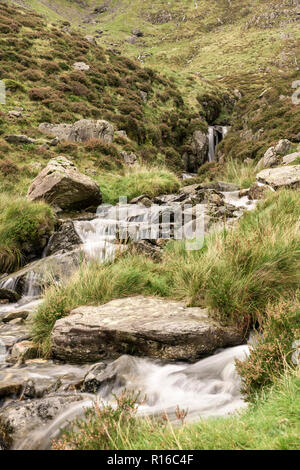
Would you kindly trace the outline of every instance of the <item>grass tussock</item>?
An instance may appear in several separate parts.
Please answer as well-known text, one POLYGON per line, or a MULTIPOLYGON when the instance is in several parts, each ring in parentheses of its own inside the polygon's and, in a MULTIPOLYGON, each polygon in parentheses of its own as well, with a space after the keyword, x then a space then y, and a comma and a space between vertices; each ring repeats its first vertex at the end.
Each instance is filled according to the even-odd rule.
POLYGON ((269 304, 265 314, 260 321, 260 325, 261 333, 258 337, 256 344, 247 360, 243 362, 238 362, 237 366, 238 370, 243 377, 243 390, 250 397, 254 395, 256 391, 263 387, 268 386, 276 382, 277 378, 282 374, 288 364, 292 365, 296 363, 296 346, 300 336, 300 296, 298 291, 294 298, 281 300, 276 304, 269 304))
POLYGON ((111 264, 82 266, 81 271, 74 276, 67 285, 55 285, 45 292, 45 301, 39 309, 34 325, 34 337, 44 354, 50 354, 50 335, 56 320, 66 315, 74 308, 80 305, 101 304, 113 299, 137 294, 154 295, 186 301, 190 306, 208 306, 212 315, 227 324, 234 324, 246 329, 264 316, 269 304, 276 302, 281 298, 289 298, 299 286, 300 254, 299 220, 300 212, 300 193, 291 191, 283 191, 280 193, 272 194, 254 211, 245 214, 236 229, 220 232, 207 238, 202 249, 195 251, 186 251, 185 242, 170 242, 165 249, 162 263, 158 264, 144 257, 125 253, 111 264))
POLYGON ((126 168, 118 173, 104 173, 99 179, 104 202, 114 204, 118 202, 120 196, 127 197, 129 200, 142 194, 146 194, 152 197, 162 194, 178 192, 181 184, 175 174, 166 168, 161 167, 152 167, 145 165, 138 165, 130 168, 126 168))
POLYGON ((55 218, 52 209, 46 204, 42 202, 34 203, 22 198, 12 198, 4 194, 0 195, 0 273, 10 272, 19 267, 26 262, 26 254, 32 250, 37 253, 42 251, 43 247, 41 244, 43 239, 47 239, 54 227, 55 218))
POLYGON ((165 417, 158 419, 138 419, 136 415, 136 408, 134 404, 134 398, 123 396, 117 400, 117 409, 109 406, 99 407, 87 411, 85 420, 79 420, 54 443, 53 448, 59 450, 191 450, 298 450, 300 443, 300 403, 299 399, 300 387, 300 376, 299 371, 282 377, 268 393, 261 394, 256 402, 250 405, 248 409, 234 416, 203 421, 196 424, 185 424, 175 427, 168 422, 165 417))

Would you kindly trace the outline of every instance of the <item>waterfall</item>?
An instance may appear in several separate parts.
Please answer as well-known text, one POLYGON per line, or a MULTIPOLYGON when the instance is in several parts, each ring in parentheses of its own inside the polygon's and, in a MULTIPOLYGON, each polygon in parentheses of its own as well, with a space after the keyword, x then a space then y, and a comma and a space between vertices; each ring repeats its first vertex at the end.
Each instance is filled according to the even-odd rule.
MULTIPOLYGON (((97 217, 90 221, 75 221, 74 224, 75 229, 83 243, 83 249, 89 258, 102 262, 112 260, 117 251, 125 249, 123 243, 129 240, 135 241, 144 240, 170 239, 181 235, 185 238, 193 239, 200 224, 196 224, 191 234, 191 229, 185 231, 181 228, 184 221, 184 227, 188 227, 188 223, 192 220, 193 215, 187 212, 182 215, 182 206, 178 203, 174 203, 162 205, 153 204, 148 208, 140 204, 121 204, 117 206, 104 205, 99 207, 97 213, 97 217)), ((199 218, 204 213, 199 204, 196 212, 199 218)))
POLYGON ((208 162, 213 162, 215 159, 216 149, 219 143, 225 138, 227 134, 229 129, 228 126, 209 126, 207 135, 209 143, 208 158, 208 162))
POLYGON ((210 126, 208 132, 209 146, 208 161, 211 162, 214 160, 215 154, 215 142, 214 129, 215 128, 210 126))

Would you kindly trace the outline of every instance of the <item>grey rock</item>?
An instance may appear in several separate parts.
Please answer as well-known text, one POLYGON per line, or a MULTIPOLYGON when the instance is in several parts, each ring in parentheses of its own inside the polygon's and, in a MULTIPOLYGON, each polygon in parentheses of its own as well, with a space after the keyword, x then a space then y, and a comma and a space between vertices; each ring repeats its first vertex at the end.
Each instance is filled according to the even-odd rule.
POLYGON ((23 441, 22 447, 33 450, 33 443, 30 438, 26 446, 26 438, 30 432, 43 426, 51 421, 72 404, 82 401, 86 396, 79 394, 64 394, 60 394, 50 395, 46 398, 32 400, 24 402, 15 402, 0 410, 0 446, 5 449, 9 449, 15 446, 19 447, 19 442, 23 441))
POLYGON ((72 311, 69 316, 57 321, 52 332, 52 352, 55 358, 79 363, 97 361, 130 353, 139 356, 144 356, 172 361, 186 360, 193 361, 206 354, 210 354, 218 348, 227 346, 240 344, 243 340, 243 333, 232 328, 224 327, 209 317, 207 310, 199 308, 188 308, 183 303, 140 296, 130 298, 114 300, 102 306, 80 307, 72 311))
POLYGON ((294 162, 294 161, 299 159, 300 161, 300 152, 294 152, 294 153, 284 156, 282 160, 283 165, 288 165, 294 162))
POLYGON ((29 277, 31 281, 31 289, 38 293, 43 285, 44 287, 54 280, 67 279, 81 263, 84 259, 85 255, 81 249, 77 249, 66 253, 60 251, 53 255, 31 263, 20 270, 2 279, 1 282, 12 282, 16 287, 17 292, 23 295, 26 291, 29 277))
POLYGON ((139 93, 144 103, 146 104, 148 100, 148 93, 141 90, 139 90, 139 93))
POLYGON ((275 148, 275 152, 279 155, 281 156, 285 155, 290 151, 292 144, 289 140, 285 139, 281 139, 278 143, 275 148))
POLYGON ((264 170, 257 174, 257 181, 268 185, 275 189, 285 188, 289 188, 296 189, 300 187, 300 165, 296 165, 292 166, 287 166, 264 170))
POLYGON ((20 309, 22 310, 14 310, 11 312, 10 312, 3 317, 2 320, 5 323, 7 323, 17 318, 20 318, 24 320, 28 317, 30 313, 29 311, 24 309, 25 310, 20 309))
POLYGON ((75 229, 73 221, 64 221, 61 225, 58 231, 54 232, 50 239, 45 251, 44 256, 50 256, 60 251, 71 251, 78 247, 78 246, 82 244, 82 241, 75 229))
POLYGON ((123 159, 125 164, 129 166, 131 166, 137 163, 137 156, 133 153, 131 151, 131 153, 123 151, 122 150, 121 155, 123 159))
POLYGON ((40 131, 53 136, 61 140, 65 140, 75 142, 85 142, 91 139, 99 139, 106 143, 112 143, 114 138, 114 129, 111 123, 104 120, 93 120, 83 119, 71 124, 57 124, 43 123, 38 126, 40 131))
POLYGON ((5 136, 5 140, 9 143, 16 144, 35 144, 36 142, 36 140, 28 137, 26 135, 22 135, 13 134, 5 136))
POLYGON ((90 66, 84 62, 76 62, 73 64, 73 68, 78 71, 88 71, 90 68, 90 66))
POLYGON ((182 160, 185 171, 190 172, 197 172, 198 168, 203 164, 207 158, 209 141, 207 135, 200 131, 201 130, 197 130, 193 132, 193 136, 190 143, 191 149, 191 153, 185 152, 182 158, 182 160))
POLYGON ((35 201, 43 200, 51 204, 64 210, 83 209, 90 207, 96 207, 101 204, 102 198, 99 186, 89 177, 80 173, 73 163, 64 157, 61 156, 50 160, 47 166, 37 176, 29 187, 27 195, 28 199, 35 201))
POLYGON ((280 161, 279 154, 276 152, 275 147, 270 147, 265 153, 264 155, 258 163, 255 168, 256 172, 257 171, 264 168, 270 168, 275 166, 279 164, 280 161))

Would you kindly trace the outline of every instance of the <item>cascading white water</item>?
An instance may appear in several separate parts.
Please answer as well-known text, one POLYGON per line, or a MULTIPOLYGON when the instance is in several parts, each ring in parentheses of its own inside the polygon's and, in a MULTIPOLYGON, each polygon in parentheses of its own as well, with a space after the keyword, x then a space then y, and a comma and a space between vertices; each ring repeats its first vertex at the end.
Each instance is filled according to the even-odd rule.
MULTIPOLYGON (((110 260, 114 257, 116 251, 125 248, 117 242, 122 242, 128 240, 138 241, 143 239, 152 240, 161 238, 170 239, 174 234, 174 227, 178 227, 178 233, 182 226, 182 222, 187 225, 192 219, 192 213, 185 212, 182 216, 182 207, 177 203, 161 205, 152 204, 150 208, 137 204, 121 204, 117 206, 104 205, 99 207, 97 213, 97 217, 90 221, 75 221, 74 226, 83 243, 83 249, 89 258, 102 262, 110 260)), ((192 239, 194 235, 190 230, 182 230, 182 234, 192 239)), ((200 219, 203 214, 203 208, 198 205, 196 213, 200 219)))
POLYGON ((208 161, 211 162, 214 160, 215 154, 215 142, 214 127, 211 127, 210 125, 208 132, 209 146, 208 161))
POLYGON ((249 347, 245 345, 227 349, 192 365, 180 364, 174 364, 162 365, 151 360, 127 356, 123 356, 109 366, 115 373, 115 381, 102 386, 96 396, 90 396, 87 400, 75 404, 65 411, 46 427, 36 431, 17 444, 16 449, 46 449, 50 447, 52 439, 58 437, 62 429, 67 427, 72 420, 83 416, 85 410, 93 406, 96 400, 100 405, 107 403, 114 404, 114 395, 118 395, 125 389, 129 392, 140 393, 139 397, 141 402, 138 408, 138 416, 159 416, 166 413, 171 421, 176 421, 176 408, 188 411, 186 421, 193 421, 204 417, 223 416, 231 413, 246 406, 241 394, 241 380, 235 368, 235 359, 245 360, 249 353, 249 347))
POLYGON ((208 157, 208 161, 211 162, 215 160, 216 149, 218 144, 222 141, 221 140, 225 138, 228 132, 228 126, 217 126, 217 130, 215 126, 209 126, 208 133, 207 138, 208 136, 209 146, 208 157), (222 132, 219 132, 219 128, 220 130, 222 132))

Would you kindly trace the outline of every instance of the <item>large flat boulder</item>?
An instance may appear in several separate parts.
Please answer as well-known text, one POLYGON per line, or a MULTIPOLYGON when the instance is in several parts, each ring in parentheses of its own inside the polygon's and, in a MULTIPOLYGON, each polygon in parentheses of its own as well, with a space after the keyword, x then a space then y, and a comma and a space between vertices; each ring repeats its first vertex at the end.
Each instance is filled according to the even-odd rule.
POLYGON ((296 165, 292 166, 287 166, 264 170, 257 174, 257 181, 261 183, 267 184, 275 189, 286 188, 292 188, 296 189, 296 188, 300 187, 300 165, 296 165))
POLYGON ((105 120, 93 120, 83 119, 71 124, 59 124, 43 123, 39 125, 39 130, 49 135, 56 137, 60 140, 65 140, 75 142, 85 142, 91 139, 99 139, 108 144, 112 143, 114 138, 114 126, 105 120))
POLYGON ((73 310, 69 316, 57 321, 52 332, 52 352, 55 358, 78 363, 97 361, 104 358, 117 357, 124 354, 157 358, 170 361, 193 361, 204 355, 213 353, 217 348, 240 344, 243 340, 243 333, 234 329, 223 327, 209 317, 207 310, 199 308, 187 308, 184 303, 148 297, 139 296, 114 300, 102 306, 84 306, 73 310))
POLYGON ((27 197, 33 201, 43 200, 56 207, 65 210, 76 210, 99 206, 102 201, 101 193, 98 184, 89 177, 79 172, 73 163, 63 156, 61 156, 50 160, 47 166, 39 173, 30 186, 28 190, 27 197))

